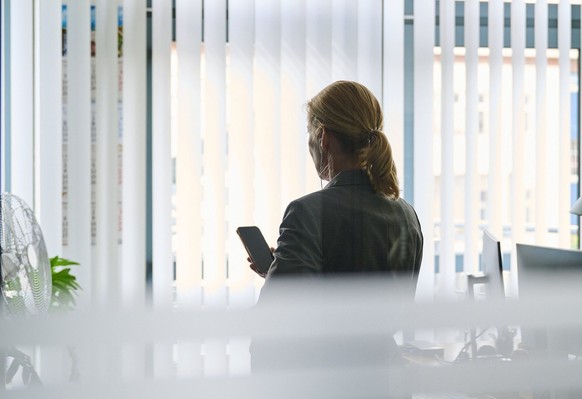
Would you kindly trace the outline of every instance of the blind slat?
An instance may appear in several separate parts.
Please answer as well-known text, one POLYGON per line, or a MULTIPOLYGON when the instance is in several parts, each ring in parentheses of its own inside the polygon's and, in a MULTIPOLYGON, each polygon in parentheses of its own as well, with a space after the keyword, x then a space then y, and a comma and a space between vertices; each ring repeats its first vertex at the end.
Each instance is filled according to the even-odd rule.
MULTIPOLYGON (((512 82, 512 140, 512 175, 513 179, 511 196, 512 208, 511 215, 512 237, 515 242, 523 242, 525 234, 525 189, 524 178, 525 160, 523 148, 525 147, 525 93, 524 89, 525 63, 525 44, 526 22, 525 3, 521 0, 512 2, 511 12, 512 82)), ((512 291, 517 288, 517 273, 511 273, 511 283, 508 288, 512 291)), ((510 270, 515 271, 517 266, 516 257, 512 257, 513 263, 510 270)))
POLYGON ((94 269, 93 278, 96 304, 106 307, 118 304, 121 298, 121 285, 118 260, 118 246, 117 235, 111 232, 116 230, 118 214, 118 203, 115 199, 117 195, 118 186, 117 182, 118 162, 116 155, 118 144, 118 114, 117 110, 118 94, 117 80, 109 77, 118 75, 117 46, 118 33, 117 20, 117 3, 101 0, 96 3, 96 79, 98 86, 96 94, 97 164, 96 177, 97 187, 96 262, 99 266, 94 269))
POLYGON ((440 222, 439 271, 440 275, 439 284, 445 297, 453 297, 455 289, 455 278, 454 217, 455 198, 454 163, 455 156, 454 149, 454 86, 454 31, 455 27, 454 0, 441 0, 440 5, 441 59, 441 167, 441 211, 440 222))
MULTIPOLYGON (((205 60, 203 97, 204 101, 204 112, 203 138, 204 142, 203 165, 203 212, 204 306, 210 308, 226 308, 228 303, 226 282, 227 264, 225 243, 231 226, 227 226, 226 213, 227 202, 226 187, 226 162, 227 158, 226 137, 226 35, 226 2, 205 2, 204 7, 204 50, 205 60)), ((228 360, 226 352, 227 341, 222 339, 213 339, 204 341, 204 373, 208 376, 225 374, 228 369, 228 360)))
POLYGON ((547 67, 548 59, 547 55, 548 41, 548 9, 546 0, 539 0, 535 6, 535 52, 536 83, 535 118, 536 134, 535 132, 536 146, 535 162, 541 172, 537 174, 535 186, 535 196, 536 200, 535 207, 535 243, 540 244, 546 241, 548 228, 547 213, 548 200, 547 187, 547 180, 548 162, 546 142, 547 142, 547 67))
POLYGON ((502 197, 503 193, 501 188, 503 187, 502 174, 502 128, 503 124, 502 115, 503 102, 502 98, 503 34, 503 0, 490 0, 489 5, 489 120, 489 166, 487 196, 487 225, 492 234, 500 239, 503 237, 502 230, 502 206, 503 202, 502 197))
POLYGON ((152 208, 156 211, 152 212, 152 239, 155 244, 152 249, 153 253, 153 303, 155 308, 171 308, 173 297, 172 287, 173 277, 172 228, 172 179, 171 128, 171 93, 170 89, 172 32, 172 0, 155 0, 153 4, 152 21, 152 116, 152 166, 152 199, 152 208))
MULTIPOLYGON (((380 102, 382 98, 382 34, 382 1, 361 1, 357 3, 357 36, 357 81, 363 84, 371 90, 380 102)), ((399 26, 402 28, 401 20, 399 26)))
POLYGON ((247 5, 245 0, 229 1, 229 50, 230 66, 228 80, 230 89, 227 95, 227 109, 229 161, 228 179, 227 183, 230 198, 228 219, 230 225, 228 242, 229 270, 229 291, 230 307, 245 307, 253 306, 255 299, 255 278, 258 285, 262 283, 261 279, 251 271, 246 261, 247 255, 245 249, 234 231, 237 227, 255 224, 254 205, 254 154, 248 149, 252 147, 254 126, 253 107, 253 90, 254 10, 247 5))
MULTIPOLYGON (((172 112, 171 83, 172 39, 172 0, 154 0, 152 12, 152 163, 152 222, 152 274, 153 306, 156 310, 171 309, 173 302, 173 279, 174 274, 172 246, 172 214, 173 210, 172 197, 172 173, 173 169, 171 148, 172 130, 171 122, 172 112)), ((154 373, 157 378, 168 378, 174 375, 174 370, 172 344, 168 343, 157 343, 154 347, 154 373)))
POLYGON ((201 207, 202 195, 201 172, 201 67, 201 18, 202 8, 201 1, 178 0, 176 4, 176 42, 178 69, 177 77, 178 99, 177 115, 176 176, 176 225, 177 237, 176 260, 176 282, 178 307, 201 307, 202 245, 201 241, 202 235, 201 207))
POLYGON ((404 52, 404 3, 399 1, 384 2, 383 56, 383 68, 382 73, 383 77, 382 99, 384 116, 384 130, 391 145, 394 160, 396 165, 400 187, 404 193, 404 176, 404 52))
POLYGON ((572 205, 570 195, 572 181, 571 180, 571 157, 570 120, 571 116, 570 83, 571 68, 570 63, 571 33, 571 7, 568 1, 561 0, 558 5, 558 31, 559 71, 559 158, 558 180, 560 185, 558 191, 558 208, 559 214, 558 219, 559 243, 560 247, 568 248, 571 244, 570 221, 570 216, 569 211, 572 205))
POLYGON ((255 165, 255 206, 256 224, 262 231, 268 243, 274 246, 278 235, 278 228, 282 218, 281 196, 280 163, 281 109, 279 105, 281 98, 281 13, 280 2, 275 0, 255 3, 255 54, 254 107, 257 111, 255 115, 254 143, 255 165))
POLYGON ((357 21, 358 9, 358 3, 348 0, 333 0, 331 13, 332 23, 332 41, 331 45, 332 51, 332 81, 341 80, 357 80, 358 76, 357 68, 358 42, 358 28, 357 21))
MULTIPOLYGON (((146 5, 146 0, 124 0, 123 24, 123 159, 122 226, 122 266, 123 305, 127 308, 141 307, 145 303, 146 227, 146 116, 146 5)), ((145 371, 140 365, 145 364, 145 346, 136 345, 122 350, 122 375, 126 378, 142 378, 145 371)))
POLYGON ((79 306, 89 306, 92 297, 91 286, 91 196, 91 87, 90 76, 91 72, 90 61, 90 5, 88 0, 72 1, 68 6, 67 47, 68 69, 66 73, 68 77, 68 99, 67 108, 68 142, 67 150, 68 156, 68 165, 65 171, 68 176, 68 186, 66 192, 66 200, 68 204, 68 212, 66 216, 68 222, 67 245, 63 250, 63 256, 80 263, 82 267, 78 268, 78 281, 83 290, 80 296, 79 306))
POLYGON ((465 96, 465 129, 466 133, 465 156, 465 190, 464 194, 465 206, 464 215, 465 233, 464 272, 469 274, 478 272, 478 263, 477 245, 479 238, 479 222, 480 216, 478 212, 479 200, 478 194, 481 189, 478 170, 479 160, 478 144, 479 122, 479 84, 479 0, 468 0, 465 4, 465 96))
POLYGON ((306 50, 306 43, 305 2, 301 1, 281 2, 281 122, 281 180, 286 183, 281 185, 281 209, 285 207, 292 200, 305 194, 305 167, 309 168, 304 161, 306 157, 312 158, 308 155, 308 137, 306 129, 306 115, 300 104, 304 104, 306 100, 305 80, 306 50))
POLYGON ((225 46, 226 38, 225 4, 213 4, 205 8, 205 43, 204 54, 205 58, 203 98, 204 102, 204 121, 202 137, 204 141, 203 164, 203 234, 204 244, 203 248, 204 270, 204 305, 226 307, 226 294, 225 290, 226 272, 225 242, 226 238, 226 222, 225 211, 226 199, 225 186, 226 130, 225 120, 226 112, 226 84, 225 80, 226 60, 225 46))
POLYGON ((22 199, 33 210, 35 205, 34 196, 34 185, 35 179, 33 166, 34 144, 34 100, 33 96, 34 86, 33 53, 34 49, 32 16, 33 12, 33 2, 29 1, 11 2, 10 17, 10 52, 9 56, 11 85, 10 98, 10 155, 9 159, 11 176, 7 189, 22 199))
MULTIPOLYGON (((332 0, 322 0, 318 1, 306 1, 306 86, 306 101, 315 96, 318 92, 332 81, 332 74, 331 70, 332 60, 332 21, 328 13, 332 6, 332 0)), ((306 192, 312 192, 320 188, 321 182, 315 171, 311 157, 309 156, 305 158, 305 170, 306 192)), ((304 128, 306 131, 306 123, 304 128)))
POLYGON ((513 213, 512 231, 514 239, 519 242, 525 232, 525 216, 523 210, 523 204, 525 199, 523 182, 524 176, 524 161, 523 157, 524 135, 525 93, 524 95, 525 55, 525 5, 523 1, 518 0, 513 2, 511 19, 512 19, 511 31, 512 43, 512 121, 513 143, 512 149, 513 173, 514 178, 512 198, 513 204, 513 213))
POLYGON ((124 5, 123 80, 123 213, 122 237, 123 242, 122 255, 124 304, 130 306, 143 303, 145 299, 145 220, 146 210, 145 206, 146 196, 146 85, 146 13, 144 0, 125 0, 124 5))
POLYGON ((40 57, 38 61, 39 77, 39 123, 37 127, 40 153, 40 192, 36 194, 40 199, 40 208, 38 214, 38 220, 42 229, 49 256, 53 256, 62 253, 62 111, 62 57, 61 34, 61 2, 56 0, 39 2, 40 12, 43 16, 39 28, 39 42, 40 57))
POLYGON ((414 134, 413 164, 414 170, 414 206, 418 215, 425 239, 423 261, 423 266, 420 271, 417 289, 417 298, 421 300, 432 300, 435 292, 434 282, 435 276, 434 265, 433 206, 434 175, 432 170, 433 160, 433 94, 434 42, 434 28, 435 8, 433 2, 429 2, 426 6, 415 9, 414 37, 414 108, 413 112, 414 134))

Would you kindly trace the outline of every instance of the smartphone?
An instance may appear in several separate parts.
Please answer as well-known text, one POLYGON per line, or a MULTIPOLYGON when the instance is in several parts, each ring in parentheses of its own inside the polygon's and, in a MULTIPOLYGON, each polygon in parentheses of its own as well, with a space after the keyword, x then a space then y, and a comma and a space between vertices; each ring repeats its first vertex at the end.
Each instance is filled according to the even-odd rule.
POLYGON ((248 254, 260 273, 267 273, 274 258, 270 248, 258 227, 254 226, 243 226, 236 229, 236 231, 245 247, 248 254))

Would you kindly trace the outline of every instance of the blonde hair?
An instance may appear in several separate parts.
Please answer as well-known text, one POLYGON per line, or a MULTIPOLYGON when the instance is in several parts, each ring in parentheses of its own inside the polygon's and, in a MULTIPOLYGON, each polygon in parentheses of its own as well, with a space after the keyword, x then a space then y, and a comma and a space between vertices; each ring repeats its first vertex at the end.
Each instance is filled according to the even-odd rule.
POLYGON ((399 197, 399 190, 396 167, 393 159, 391 146, 382 130, 383 124, 383 115, 380 104, 371 91, 361 84, 349 81, 336 81, 326 87, 307 103, 308 123, 315 128, 316 135, 321 133, 321 126, 333 132, 345 151, 358 159, 361 166, 367 173, 374 191, 395 199, 399 197))

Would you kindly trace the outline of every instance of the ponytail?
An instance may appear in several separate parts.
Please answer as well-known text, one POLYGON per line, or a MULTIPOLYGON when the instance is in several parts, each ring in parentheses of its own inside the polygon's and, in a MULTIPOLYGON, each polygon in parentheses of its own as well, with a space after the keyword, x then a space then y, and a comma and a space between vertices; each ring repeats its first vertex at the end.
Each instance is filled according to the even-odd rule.
POLYGON ((395 163, 393 159, 391 146, 384 133, 378 130, 373 130, 368 135, 368 144, 359 151, 359 155, 362 168, 367 172, 371 184, 374 191, 383 194, 392 199, 398 199, 400 193, 395 163))

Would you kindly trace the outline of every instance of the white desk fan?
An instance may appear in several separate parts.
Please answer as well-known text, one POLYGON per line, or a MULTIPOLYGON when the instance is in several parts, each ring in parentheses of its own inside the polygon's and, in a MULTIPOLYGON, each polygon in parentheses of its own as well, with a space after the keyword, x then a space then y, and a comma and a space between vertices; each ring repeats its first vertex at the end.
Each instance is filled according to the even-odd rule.
POLYGON ((1 210, 0 217, 0 248, 1 252, 0 289, 5 306, 7 316, 37 315, 46 313, 50 304, 52 286, 50 262, 41 230, 31 209, 18 196, 4 192, 0 197, 1 210))
MULTIPOLYGON (((2 193, 0 199, 0 316, 6 318, 34 316, 46 314, 50 305, 52 289, 51 267, 42 233, 32 211, 25 202, 15 195, 8 193, 2 193)), ((23 381, 26 385, 40 383, 28 356, 12 346, 5 354, 1 354, 0 369, 1 385, 12 379, 13 375, 20 366, 23 370, 23 381), (6 356, 14 358, 5 376, 5 364, 6 356)))

